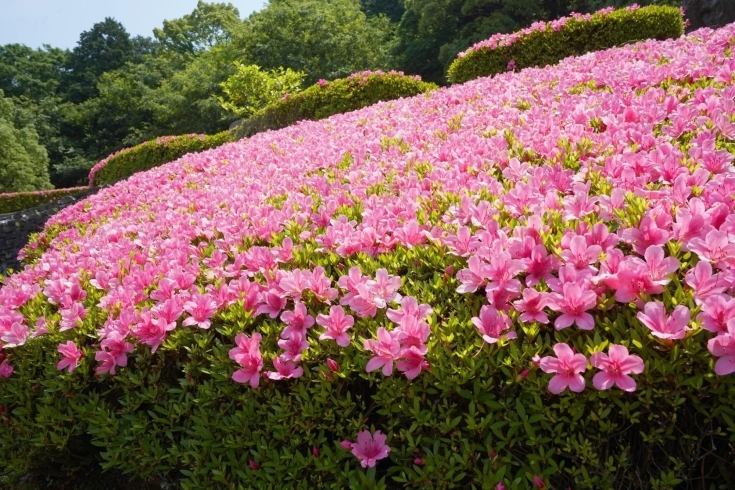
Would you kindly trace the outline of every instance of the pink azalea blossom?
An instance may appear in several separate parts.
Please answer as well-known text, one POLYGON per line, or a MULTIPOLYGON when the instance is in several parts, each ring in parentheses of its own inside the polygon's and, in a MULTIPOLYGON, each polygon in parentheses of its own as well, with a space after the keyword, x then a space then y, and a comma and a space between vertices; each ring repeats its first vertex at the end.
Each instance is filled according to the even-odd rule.
POLYGON ((434 312, 429 304, 419 304, 416 298, 412 296, 407 296, 402 298, 401 303, 401 309, 399 310, 388 308, 385 315, 393 322, 399 324, 405 316, 412 316, 420 320, 424 320, 434 312))
POLYGON ((690 312, 688 308, 682 305, 677 306, 672 313, 667 319, 665 307, 661 302, 656 301, 645 303, 644 312, 638 312, 637 317, 645 326, 649 328, 654 336, 664 339, 683 339, 689 329, 688 325, 690 320, 690 312))
POLYGON ((403 372, 409 380, 415 379, 420 374, 422 370, 426 370, 430 367, 428 363, 424 358, 425 351, 423 354, 417 346, 413 346, 402 350, 400 354, 401 359, 397 362, 396 366, 399 371, 403 372))
POLYGON ((328 315, 319 314, 316 319, 316 323, 328 330, 321 334, 319 338, 321 340, 329 339, 333 340, 341 347, 346 347, 350 345, 350 338, 347 332, 354 324, 354 317, 346 314, 341 306, 332 306, 328 315))
POLYGON ((315 324, 315 320, 313 316, 309 315, 306 307, 303 303, 295 302, 294 307, 294 311, 284 311, 281 315, 281 320, 287 324, 287 328, 282 331, 281 336, 284 339, 288 339, 292 332, 298 332, 302 331, 305 333, 306 329, 310 328, 315 324))
POLYGON ((721 274, 713 274, 712 266, 707 260, 696 263, 696 266, 688 271, 685 276, 685 282, 691 287, 694 292, 694 298, 696 303, 701 305, 708 297, 722 293, 727 288, 727 284, 724 280, 721 274))
POLYGON ((363 468, 374 467, 377 461, 387 457, 391 449, 386 443, 387 437, 379 430, 372 434, 367 429, 358 433, 357 443, 350 443, 351 453, 359 459, 363 468))
POLYGON ((458 271, 456 276, 458 281, 462 284, 456 290, 460 293, 473 293, 479 288, 485 286, 487 275, 487 265, 482 262, 480 258, 476 256, 471 256, 468 261, 469 268, 458 271))
POLYGON ((707 296, 702 305, 702 311, 696 318, 701 321, 702 328, 718 334, 727 333, 730 326, 735 327, 735 299, 729 296, 718 294, 707 296))
POLYGON ((57 363, 57 370, 61 370, 68 368, 69 373, 73 372, 76 368, 83 355, 83 353, 76 345, 73 341, 67 341, 66 344, 58 344, 58 352, 64 357, 57 363))
POLYGON ((520 312, 519 320, 523 322, 533 322, 535 321, 544 324, 548 323, 549 319, 546 313, 542 311, 546 304, 546 295, 532 288, 527 287, 523 291, 523 299, 514 302, 513 304, 516 310, 520 312))
POLYGON ((273 380, 277 380, 301 377, 304 373, 303 368, 297 365, 293 362, 289 360, 285 360, 280 357, 273 358, 273 365, 276 371, 271 371, 265 372, 269 379, 273 380))
POLYGON ((132 352, 134 348, 133 344, 126 342, 120 333, 113 331, 101 342, 101 347, 105 350, 97 351, 94 359, 102 363, 94 370, 99 374, 109 373, 115 375, 117 366, 123 367, 127 366, 127 354, 132 352))
POLYGON ((530 258, 520 259, 524 266, 526 274, 525 282, 528 287, 533 287, 542 280, 548 281, 552 277, 552 272, 559 268, 560 262, 558 258, 553 255, 548 254, 546 247, 542 244, 538 244, 532 248, 530 258))
POLYGON ((185 302, 183 306, 184 311, 191 315, 183 321, 183 326, 191 326, 196 325, 204 329, 209 329, 211 325, 211 318, 217 310, 217 304, 211 294, 207 293, 204 294, 194 293, 189 301, 185 302))
POLYGON ((643 372, 644 366, 643 360, 638 356, 629 354, 627 348, 621 345, 614 344, 610 346, 608 351, 609 355, 599 352, 592 354, 590 361, 593 367, 602 370, 594 375, 593 380, 593 384, 596 389, 601 390, 606 390, 616 385, 622 390, 630 392, 634 391, 636 387, 636 383, 628 374, 639 374, 643 372))
POLYGON ((24 345, 29 336, 29 330, 27 326, 16 322, 11 325, 10 329, 5 331, 0 338, 4 344, 3 348, 11 348, 24 345))
POLYGON ((730 334, 720 335, 708 341, 708 349, 712 354, 714 356, 719 358, 715 364, 715 373, 721 376, 727 375, 735 372, 735 335, 728 333, 730 334))
POLYGON ((400 351, 400 344, 397 336, 380 326, 377 331, 377 340, 367 339, 364 342, 364 350, 374 352, 374 357, 371 358, 366 367, 366 372, 371 372, 382 367, 382 371, 385 376, 391 376, 393 369, 393 362, 399 357, 400 351))
POLYGON ((596 270, 592 265, 597 262, 599 257, 602 252, 602 247, 598 245, 588 245, 584 236, 577 235, 572 238, 569 245, 569 249, 562 251, 561 255, 565 262, 573 266, 577 269, 583 269, 590 268, 596 270))
POLYGON ((652 281, 658 285, 667 285, 671 280, 669 276, 675 272, 679 266, 679 261, 673 257, 665 257, 662 246, 649 246, 645 252, 645 259, 648 266, 652 281))
POLYGON ((288 339, 282 339, 278 341, 278 346, 285 351, 280 357, 285 361, 301 362, 301 353, 309 348, 309 342, 301 331, 293 331, 288 339))
POLYGON ((558 330, 568 327, 576 323, 578 327, 584 330, 592 330, 594 327, 594 318, 586 311, 595 307, 597 299, 596 295, 593 291, 583 290, 577 283, 566 283, 563 287, 563 294, 552 293, 547 296, 547 304, 552 310, 563 313, 555 320, 554 326, 558 330))
POLYGON ((584 390, 585 386, 585 382, 584 378, 580 373, 585 372, 587 365, 587 358, 582 354, 575 354, 567 344, 558 343, 552 348, 558 357, 546 356, 540 360, 540 368, 547 373, 556 373, 550 381, 548 388, 551 393, 558 394, 565 390, 568 386, 571 391, 580 392, 584 390))
POLYGON ((510 319, 506 315, 490 305, 483 305, 480 310, 479 317, 474 317, 470 320, 477 327, 485 342, 491 344, 495 343, 504 336, 509 339, 516 339, 516 332, 503 333, 511 327, 510 319))
POLYGON ((3 360, 0 364, 0 378, 8 378, 13 374, 14 369, 7 358, 6 359, 4 355, 0 354, 0 360, 3 360))

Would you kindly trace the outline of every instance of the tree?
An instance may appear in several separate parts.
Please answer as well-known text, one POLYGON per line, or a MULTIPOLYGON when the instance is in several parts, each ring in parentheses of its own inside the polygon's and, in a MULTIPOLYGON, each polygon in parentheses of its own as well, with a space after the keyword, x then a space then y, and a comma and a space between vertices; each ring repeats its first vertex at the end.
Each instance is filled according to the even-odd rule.
POLYGON ((239 11, 231 3, 209 3, 199 0, 197 6, 192 13, 175 20, 164 20, 163 27, 154 29, 154 35, 161 45, 162 49, 182 55, 193 55, 229 41, 237 29, 241 27, 242 22, 239 16, 239 11))
POLYGON ((94 24, 91 30, 82 33, 76 46, 70 54, 65 65, 66 73, 61 88, 66 100, 77 103, 90 99, 98 94, 96 86, 99 77, 104 73, 118 69, 135 56, 135 46, 129 35, 122 24, 109 17, 102 22, 94 24))
POLYGON ((48 169, 48 158, 45 148, 38 143, 38 136, 33 126, 28 124, 24 121, 25 115, 17 109, 9 98, 5 98, 1 89, 0 92, 0 192, 11 192, 40 190, 52 188, 49 178, 48 169))
POLYGON ((24 97, 36 101, 55 95, 63 73, 62 69, 69 51, 67 51, 45 45, 43 49, 33 49, 27 46, 19 44, 9 44, 0 47, 0 90, 4 91, 6 97, 24 97))
POLYGON ((235 41, 236 47, 240 49, 245 62, 258 65, 266 69, 289 68, 307 73, 306 85, 314 84, 319 78, 334 79, 359 71, 370 69, 390 68, 389 44, 392 32, 387 18, 380 16, 368 19, 361 10, 358 0, 271 0, 266 9, 251 15, 235 41))
POLYGON ((240 117, 247 117, 257 112, 272 102, 281 98, 286 94, 291 94, 298 91, 306 73, 281 68, 270 71, 262 71, 258 65, 245 65, 236 61, 235 66, 237 71, 221 85, 225 96, 219 98, 222 107, 240 117))
POLYGON ((404 0, 360 0, 362 11, 369 17, 371 17, 382 14, 388 17, 391 22, 395 23, 399 22, 405 10, 404 4, 404 0))

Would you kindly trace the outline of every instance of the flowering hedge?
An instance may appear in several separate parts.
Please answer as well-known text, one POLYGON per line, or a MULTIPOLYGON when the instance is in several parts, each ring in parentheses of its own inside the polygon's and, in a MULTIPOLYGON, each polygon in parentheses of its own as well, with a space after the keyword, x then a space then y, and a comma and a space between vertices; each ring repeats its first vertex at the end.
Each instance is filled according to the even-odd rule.
POLYGON ((108 185, 124 179, 137 172, 146 170, 175 160, 188 153, 192 153, 214 148, 232 140, 233 136, 227 131, 211 135, 203 135, 193 134, 178 136, 166 136, 147 141, 133 147, 122 149, 110 155, 96 164, 91 170, 89 176, 90 186, 97 185, 108 185))
POLYGON ((99 457, 103 466, 164 483, 174 481, 183 488, 420 488, 673 488, 683 482, 712 489, 735 482, 735 275, 735 173, 731 165, 735 151, 735 24, 716 31, 702 30, 676 40, 646 42, 564 60, 558 66, 501 75, 256 136, 140 173, 60 212, 25 252, 26 269, 6 279, 0 293, 0 463, 6 475, 19 476, 51 461, 60 469, 99 457))
POLYGON ((31 208, 57 200, 63 197, 87 190, 89 187, 72 187, 74 188, 57 189, 41 191, 9 193, 0 193, 0 214, 13 212, 31 208))
POLYGON ((239 136, 248 136, 271 129, 280 129, 302 120, 319 120, 333 115, 356 110, 379 102, 414 96, 438 88, 435 84, 421 81, 419 76, 407 76, 400 72, 384 72, 379 70, 355 73, 346 78, 330 81, 322 80, 310 87, 296 94, 288 94, 279 101, 271 104, 252 117, 244 121, 236 130, 239 136))
POLYGON ((577 56, 585 53, 609 48, 647 39, 663 39, 680 37, 684 31, 684 19, 680 9, 667 6, 649 6, 641 8, 635 5, 615 11, 612 6, 592 14, 576 14, 547 22, 537 22, 525 29, 511 34, 498 33, 460 53, 447 70, 450 83, 461 83, 477 78, 530 67, 552 65, 569 56, 577 56))

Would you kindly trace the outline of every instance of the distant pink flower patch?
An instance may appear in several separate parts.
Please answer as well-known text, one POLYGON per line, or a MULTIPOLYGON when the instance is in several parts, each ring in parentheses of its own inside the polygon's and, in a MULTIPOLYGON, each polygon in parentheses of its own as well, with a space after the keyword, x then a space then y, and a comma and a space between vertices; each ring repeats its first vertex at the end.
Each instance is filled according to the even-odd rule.
POLYGON ((352 454, 359 459, 363 468, 374 467, 377 461, 387 457, 391 449, 386 443, 387 437, 379 430, 372 434, 366 429, 358 433, 357 442, 353 443, 349 441, 343 441, 342 446, 351 449, 352 454))
POLYGON ((568 388, 574 392, 580 392, 584 390, 585 386, 585 381, 581 373, 586 371, 587 363, 587 358, 582 354, 575 354, 567 344, 558 343, 552 348, 558 357, 546 356, 540 360, 540 368, 547 373, 556 373, 549 382, 548 388, 551 393, 558 394, 568 388))
POLYGON ((683 339, 689 329, 688 325, 690 320, 691 313, 687 307, 680 305, 675 308, 671 315, 667 317, 665 307, 661 302, 656 301, 646 303, 644 307, 644 311, 637 314, 637 318, 648 328, 655 337, 674 340, 683 339))
POLYGON ((58 352, 64 357, 57 363, 57 370, 61 370, 68 368, 69 373, 73 372, 76 368, 83 355, 83 353, 76 345, 73 341, 67 341, 66 344, 58 344, 58 352))
POLYGON ((593 377, 593 384, 596 389, 601 390, 606 390, 616 385, 622 390, 630 392, 634 391, 636 387, 636 383, 628 374, 639 374, 643 372, 644 366, 643 360, 638 356, 634 355, 630 355, 626 347, 617 344, 609 346, 608 354, 600 352, 592 354, 590 361, 593 367, 602 370, 593 377))

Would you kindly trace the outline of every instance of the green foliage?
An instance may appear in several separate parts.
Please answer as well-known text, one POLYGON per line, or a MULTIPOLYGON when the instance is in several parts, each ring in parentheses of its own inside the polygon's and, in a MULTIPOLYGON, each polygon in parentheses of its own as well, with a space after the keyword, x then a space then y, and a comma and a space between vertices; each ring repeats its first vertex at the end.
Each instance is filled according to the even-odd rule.
MULTIPOLYGON (((598 315, 595 333, 517 322, 518 340, 487 346, 469 320, 485 301, 484 294, 464 295, 456 293, 457 279, 444 273, 445 267, 464 268, 463 259, 446 255, 446 248, 404 249, 374 259, 364 255, 342 259, 332 254, 315 258, 313 242, 295 255, 293 268, 311 268, 315 259, 335 278, 356 265, 369 275, 382 266, 404 278, 400 292, 433 306, 428 356, 431 368, 412 381, 396 374, 367 373, 363 339, 373 338, 378 327, 391 324, 384 314, 356 321, 351 345, 343 350, 330 341, 318 341, 317 326, 308 333, 312 345, 304 354, 304 377, 275 383, 264 380, 256 391, 229 379, 238 366, 227 356, 237 332, 262 332, 262 349, 266 364, 277 353, 281 322, 247 312, 239 302, 216 316, 211 329, 177 328, 154 355, 147 348, 138 348, 116 376, 94 376, 94 347, 87 335, 105 322, 95 306, 102 294, 86 284, 88 316, 78 329, 34 338, 12 356, 15 373, 0 383, 0 459, 6 475, 19 475, 51 462, 68 470, 84 461, 101 458, 102 465, 163 484, 178 483, 182 489, 221 488, 491 488, 502 479, 508 488, 533 489, 533 475, 541 476, 548 488, 731 488, 735 482, 735 376, 716 377, 703 332, 697 328, 690 337, 674 345, 657 342, 624 304, 598 315), (590 387, 591 372, 586 373, 588 386, 585 392, 551 395, 546 388, 550 378, 533 365, 532 357, 548 355, 554 342, 568 343, 586 356, 630 339, 629 348, 647 363, 634 394, 615 389, 599 393, 590 387), (366 427, 389 433, 390 456, 371 470, 361 468, 358 460, 338 446, 366 427), (71 374, 57 372, 57 344, 73 337, 85 351, 80 366, 71 374), (331 374, 325 359, 336 359, 340 371, 331 374), (260 466, 251 470, 250 459, 260 466)), ((326 313, 329 307, 307 295, 302 299, 312 315, 326 313)), ((34 300, 23 309, 30 322, 44 312, 44 302, 34 300)), ((672 299, 685 303, 688 293, 672 282, 672 299)))
POLYGON ((128 177, 135 173, 153 168, 175 160, 188 153, 197 152, 217 147, 233 139, 229 132, 225 131, 214 135, 187 135, 171 137, 163 137, 142 143, 134 147, 124 149, 109 157, 91 172, 89 177, 90 185, 108 185, 128 177))
POLYGON ((367 72, 355 74, 347 78, 335 80, 327 83, 316 84, 298 93, 274 102, 257 114, 242 123, 236 130, 238 136, 250 136, 258 132, 285 127, 301 120, 318 120, 337 114, 359 109, 379 102, 417 95, 438 88, 435 84, 423 82, 415 78, 398 73, 367 72))
POLYGON ((0 192, 29 191, 47 189, 51 187, 48 171, 48 156, 44 147, 39 144, 38 136, 33 125, 28 123, 22 111, 17 110, 11 99, 6 99, 0 89, 0 192))
POLYGON ((403 0, 360 0, 361 9, 369 17, 384 14, 391 22, 395 23, 399 22, 402 16, 405 11, 404 2, 403 0))
POLYGON ((160 43, 164 51, 168 51, 183 55, 192 55, 229 41, 242 23, 239 16, 239 11, 231 3, 209 3, 199 0, 195 9, 189 14, 185 15, 181 18, 170 20, 164 20, 162 28, 155 28, 153 32, 155 37, 160 43))
POLYGON ((4 193, 0 194, 0 214, 5 213, 10 213, 35 207, 51 202, 55 201, 69 195, 73 195, 79 192, 87 190, 89 187, 73 187, 75 188, 56 189, 44 191, 9 193, 4 193))
POLYGON ((262 71, 258 65, 245 65, 235 61, 236 72, 221 84, 225 97, 219 98, 222 107, 240 117, 252 115, 287 94, 292 94, 299 91, 301 83, 306 74, 302 72, 296 72, 288 68, 284 70, 281 66, 278 70, 262 71))
POLYGON ((449 80, 453 83, 460 83, 480 77, 505 72, 510 61, 514 61, 516 69, 554 64, 565 57, 577 55, 647 39, 665 39, 680 36, 684 31, 683 19, 679 8, 661 6, 652 6, 630 11, 623 9, 605 15, 595 14, 590 21, 571 19, 559 30, 555 31, 549 26, 543 31, 536 31, 524 36, 510 45, 498 47, 494 49, 482 48, 468 52, 465 57, 454 59, 448 71, 449 80))
POLYGON ((335 79, 361 70, 387 68, 392 64, 389 54, 392 30, 386 17, 379 16, 368 19, 361 10, 358 0, 272 0, 263 11, 254 13, 248 20, 234 42, 246 64, 256 64, 265 69, 289 68, 307 73, 306 84, 311 84, 320 79, 335 79))
POLYGON ((68 56, 65 65, 65 74, 62 80, 61 89, 65 96, 66 100, 77 103, 93 97, 97 95, 96 86, 97 80, 103 73, 120 68, 134 56, 135 48, 133 43, 123 25, 108 16, 103 22, 96 23, 89 31, 82 32, 77 45, 68 56))
POLYGON ((6 97, 25 97, 32 100, 38 100, 55 95, 62 76, 62 66, 65 62, 68 52, 47 45, 42 49, 35 49, 19 44, 10 44, 0 47, 0 88, 4 93, 6 97))

